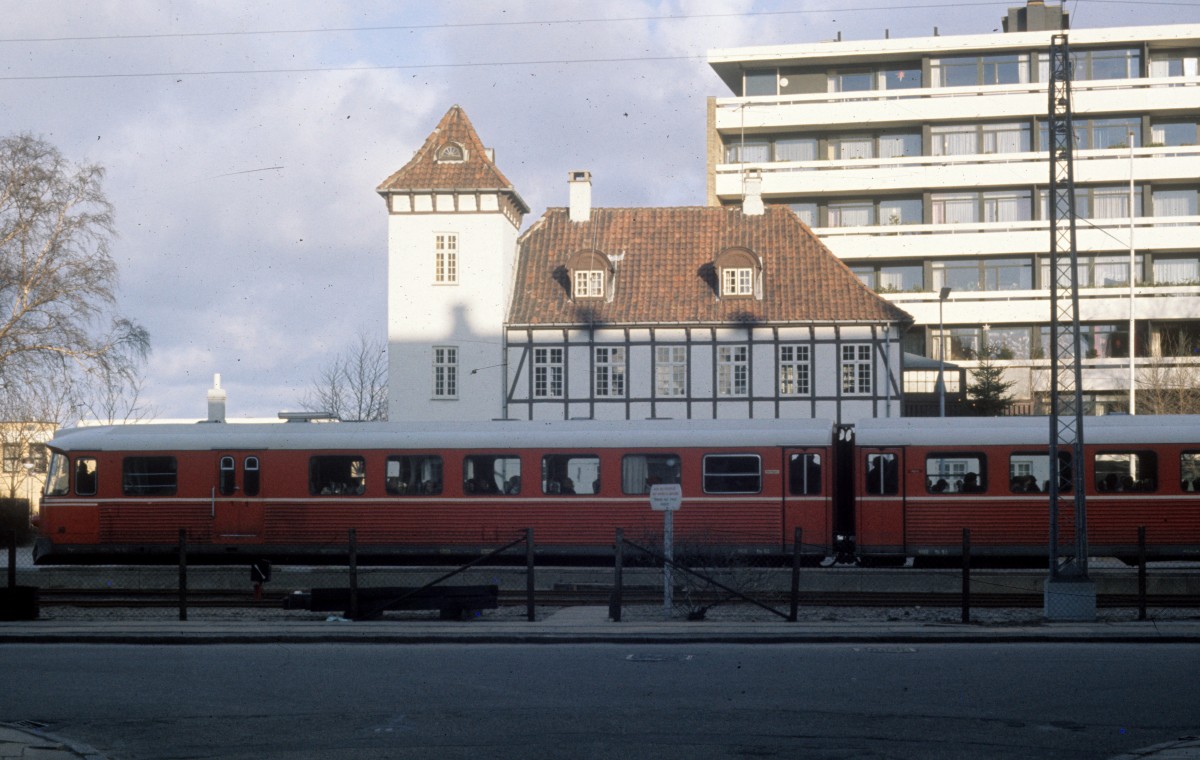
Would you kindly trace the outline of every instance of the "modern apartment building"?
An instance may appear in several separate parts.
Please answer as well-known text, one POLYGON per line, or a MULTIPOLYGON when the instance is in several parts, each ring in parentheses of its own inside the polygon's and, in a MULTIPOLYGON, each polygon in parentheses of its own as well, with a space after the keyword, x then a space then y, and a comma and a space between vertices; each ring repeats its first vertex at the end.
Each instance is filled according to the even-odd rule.
MULTIPOLYGON (((1025 408, 1036 408, 1048 391, 1050 298, 1047 133, 1050 38, 1068 27, 1064 9, 1034 0, 1009 12, 1002 33, 755 47, 710 51, 709 62, 734 95, 709 100, 708 202, 712 205, 740 205, 747 177, 760 175, 763 201, 788 205, 862 280, 917 320, 905 339, 906 354, 973 366, 982 348, 992 347, 1025 408)), ((1147 397, 1152 385, 1191 382, 1200 375, 1200 148, 1196 125, 1200 117, 1200 24, 1067 30, 1074 66, 1072 77, 1078 262, 1085 396, 1096 414, 1128 408, 1131 323, 1139 401, 1147 397)), ((930 392, 937 372, 906 372, 906 393, 930 392)))

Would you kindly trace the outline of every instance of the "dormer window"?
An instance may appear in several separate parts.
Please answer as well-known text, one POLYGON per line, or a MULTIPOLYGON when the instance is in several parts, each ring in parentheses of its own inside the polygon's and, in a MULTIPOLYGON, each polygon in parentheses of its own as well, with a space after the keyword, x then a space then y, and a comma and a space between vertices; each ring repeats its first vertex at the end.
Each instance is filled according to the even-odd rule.
POLYGON ((748 267, 727 267, 722 270, 722 296, 753 296, 753 270, 748 267))
POLYGON ((613 260, 601 252, 593 250, 586 250, 573 253, 566 262, 570 286, 571 298, 576 299, 604 299, 611 302, 615 278, 615 270, 613 260))
POLYGON ((462 145, 454 142, 449 142, 438 149, 436 156, 436 161, 447 163, 451 163, 462 162, 466 160, 466 152, 462 145))
POLYGON ((604 296, 604 288, 605 272, 601 270, 575 270, 574 275, 573 297, 578 298, 600 298, 604 296))
POLYGON ((753 252, 744 248, 731 248, 723 251, 717 256, 714 264, 718 278, 719 296, 723 298, 749 298, 762 299, 762 285, 763 265, 761 259, 753 252))

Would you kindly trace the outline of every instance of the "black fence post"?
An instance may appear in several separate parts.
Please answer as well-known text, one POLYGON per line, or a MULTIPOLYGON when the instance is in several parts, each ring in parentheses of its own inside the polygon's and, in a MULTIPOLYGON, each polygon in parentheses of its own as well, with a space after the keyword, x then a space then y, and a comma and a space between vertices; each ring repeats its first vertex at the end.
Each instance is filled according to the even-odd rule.
POLYGON ((802 528, 796 527, 794 533, 794 545, 790 595, 790 612, 788 622, 797 622, 798 616, 799 594, 799 586, 802 544, 802 528))
POLYGON ((356 528, 350 528, 348 532, 349 556, 349 586, 350 594, 349 615, 352 620, 357 620, 359 615, 358 582, 358 576, 357 572, 358 568, 356 538, 356 528))
POLYGON ((970 609, 971 605, 970 592, 970 528, 962 528, 962 549, 963 561, 962 584, 962 603, 961 622, 965 624, 970 622, 970 609))
POLYGON ((179 528, 178 534, 179 554, 179 621, 188 621, 187 596, 187 537, 185 528, 179 528))
POLYGON ((15 530, 6 532, 7 540, 8 557, 7 580, 8 589, 15 589, 16 585, 16 542, 17 535, 15 530))
POLYGON ((622 594, 623 552, 624 543, 623 529, 617 527, 615 536, 614 555, 614 583, 610 603, 609 617, 614 622, 621 622, 622 594))
POLYGON ((1147 586, 1146 545, 1146 526, 1138 526, 1138 606, 1139 612, 1138 619, 1143 621, 1147 619, 1147 608, 1146 604, 1147 586))
POLYGON ((531 622, 535 621, 535 556, 534 529, 530 527, 525 529, 526 537, 526 581, 527 603, 527 621, 531 622))

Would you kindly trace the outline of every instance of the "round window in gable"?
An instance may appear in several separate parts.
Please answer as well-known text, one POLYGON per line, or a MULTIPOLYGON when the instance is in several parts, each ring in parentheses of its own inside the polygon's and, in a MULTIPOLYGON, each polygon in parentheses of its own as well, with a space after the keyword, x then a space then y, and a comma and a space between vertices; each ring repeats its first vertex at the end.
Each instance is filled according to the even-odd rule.
POLYGON ((460 144, 452 142, 443 146, 438 150, 437 159, 440 162, 460 162, 465 161, 465 150, 460 144))

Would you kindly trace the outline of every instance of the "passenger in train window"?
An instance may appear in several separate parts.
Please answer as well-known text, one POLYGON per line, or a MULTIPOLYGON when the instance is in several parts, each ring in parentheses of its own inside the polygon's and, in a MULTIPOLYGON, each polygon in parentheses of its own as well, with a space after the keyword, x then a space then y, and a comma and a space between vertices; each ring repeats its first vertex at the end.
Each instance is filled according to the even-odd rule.
POLYGON ((978 474, 973 472, 969 472, 964 475, 960 491, 966 493, 978 493, 984 490, 983 486, 980 484, 978 474))

